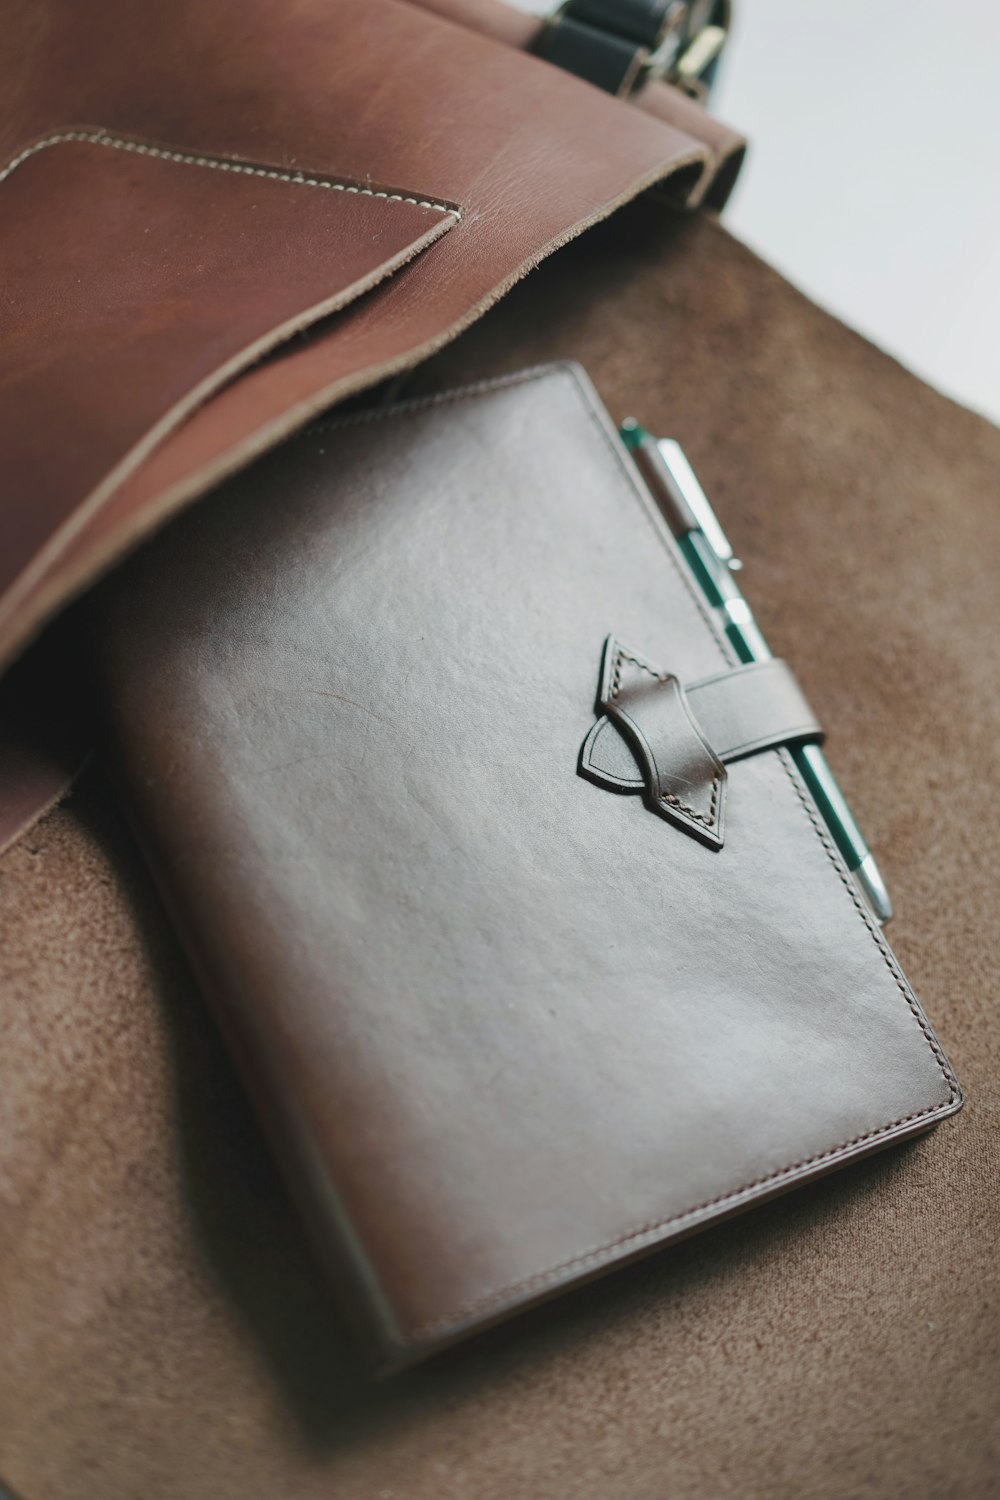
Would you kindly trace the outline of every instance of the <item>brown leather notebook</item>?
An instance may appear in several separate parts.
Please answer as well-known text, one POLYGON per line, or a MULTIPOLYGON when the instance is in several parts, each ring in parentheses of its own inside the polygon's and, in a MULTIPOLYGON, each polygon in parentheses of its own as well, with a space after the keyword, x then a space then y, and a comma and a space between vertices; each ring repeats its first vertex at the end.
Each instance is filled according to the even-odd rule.
POLYGON ((562 365, 313 427, 168 529, 107 590, 100 635, 111 747, 138 836, 357 1327, 383 1369, 402 1365, 542 1298, 938 1121, 960 1107, 960 1091, 932 1030, 825 832, 786 747, 820 732, 787 667, 740 668, 585 376, 562 365))

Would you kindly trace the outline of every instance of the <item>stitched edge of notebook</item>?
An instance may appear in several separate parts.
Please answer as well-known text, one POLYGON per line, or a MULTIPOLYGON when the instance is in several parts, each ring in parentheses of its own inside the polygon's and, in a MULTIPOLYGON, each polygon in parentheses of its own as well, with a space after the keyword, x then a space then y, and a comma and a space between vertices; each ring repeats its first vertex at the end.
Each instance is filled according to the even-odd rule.
POLYGON ((405 203, 461 218, 461 210, 455 206, 341 180, 258 165, 237 159, 173 150, 127 136, 117 135, 98 127, 61 130, 34 142, 17 153, 0 171, 0 185, 23 163, 43 150, 64 143, 81 143, 97 145, 165 161, 279 181, 290 184, 405 203))
MULTIPOLYGON (((882 934, 863 903, 831 839, 822 828, 783 747, 777 753, 804 812, 881 955, 920 1030, 948 1088, 948 1099, 898 1118, 809 1157, 803 1158, 660 1220, 644 1222, 612 1240, 459 1306, 453 1313, 427 1321, 402 1338, 392 1340, 392 1348, 408 1354, 418 1346, 461 1331, 469 1319, 563 1279, 567 1272, 593 1269, 619 1258, 626 1246, 638 1250, 647 1242, 651 1245, 669 1228, 677 1228, 725 1204, 736 1204, 766 1186, 775 1184, 922 1120, 951 1113, 962 1100, 961 1087, 882 934)), ((560 374, 570 379, 617 469, 644 513, 675 573, 727 663, 738 664, 705 605, 676 558, 659 523, 614 444, 588 387, 580 378, 581 368, 568 360, 535 367, 382 408, 373 408, 307 427, 299 437, 306 438, 312 432, 353 427, 491 393, 497 390, 560 374)))
POLYGON ((754 1198, 759 1189, 777 1184, 807 1169, 835 1159, 917 1121, 936 1115, 946 1116, 958 1095, 945 1103, 912 1113, 856 1137, 835 1147, 758 1177, 739 1188, 702 1201, 690 1208, 662 1219, 647 1222, 615 1239, 501 1289, 464 1304, 454 1313, 423 1324, 391 1346, 403 1353, 463 1331, 474 1316, 507 1305, 514 1312, 521 1294, 531 1294, 564 1279, 567 1273, 589 1269, 595 1271, 619 1258, 626 1248, 637 1251, 647 1247, 652 1248, 663 1239, 664 1231, 692 1224, 713 1209, 754 1198))

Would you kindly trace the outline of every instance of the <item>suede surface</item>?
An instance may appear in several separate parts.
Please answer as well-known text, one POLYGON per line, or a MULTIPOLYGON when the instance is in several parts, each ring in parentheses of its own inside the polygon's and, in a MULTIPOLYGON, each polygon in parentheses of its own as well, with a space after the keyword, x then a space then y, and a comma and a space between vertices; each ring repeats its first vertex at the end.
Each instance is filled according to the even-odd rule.
POLYGON ((966 1111, 934 1133, 711 1230, 389 1382, 372 1384, 354 1356, 234 1075, 99 770, 0 863, 0 1475, 23 1500, 258 1500, 567 1500, 797 1500, 985 1498, 1000 1493, 1000 1296, 997 1285, 1000 1009, 997 1002, 997 747, 1000 731, 998 432, 935 393, 808 302, 708 219, 673 219, 645 201, 560 253, 406 387, 406 393, 565 355, 586 365, 610 409, 682 440, 745 565, 744 584, 774 649, 789 659, 830 732, 829 756, 875 849, 897 905, 891 938, 967 1090, 966 1111))

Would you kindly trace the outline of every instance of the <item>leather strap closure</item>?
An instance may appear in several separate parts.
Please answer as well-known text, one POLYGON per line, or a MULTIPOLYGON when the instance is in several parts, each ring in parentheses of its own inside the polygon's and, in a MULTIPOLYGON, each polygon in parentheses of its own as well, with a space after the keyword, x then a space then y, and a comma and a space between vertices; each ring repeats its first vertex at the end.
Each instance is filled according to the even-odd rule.
POLYGON ((604 648, 598 704, 599 717, 583 744, 579 768, 582 776, 618 792, 645 792, 650 808, 712 849, 723 848, 728 763, 775 747, 821 741, 822 729, 787 663, 774 659, 737 667, 685 686, 609 636, 604 648))
POLYGON ((824 732, 790 667, 782 660, 777 658, 741 666, 688 685, 685 690, 690 706, 721 759, 728 763, 777 746, 823 741, 824 732))
POLYGON ((564 0, 555 7, 538 42, 538 51, 548 61, 610 93, 626 97, 653 79, 665 79, 694 96, 704 98, 711 87, 718 58, 725 44, 730 20, 730 0, 626 0, 564 0))

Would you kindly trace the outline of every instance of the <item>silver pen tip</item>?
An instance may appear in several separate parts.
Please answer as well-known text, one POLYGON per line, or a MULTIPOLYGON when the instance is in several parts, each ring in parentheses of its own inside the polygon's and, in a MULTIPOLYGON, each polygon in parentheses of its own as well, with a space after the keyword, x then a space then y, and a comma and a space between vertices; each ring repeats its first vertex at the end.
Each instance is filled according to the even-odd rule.
POLYGON ((884 881, 872 854, 868 853, 854 872, 854 876, 879 924, 885 926, 893 917, 893 907, 884 881))

